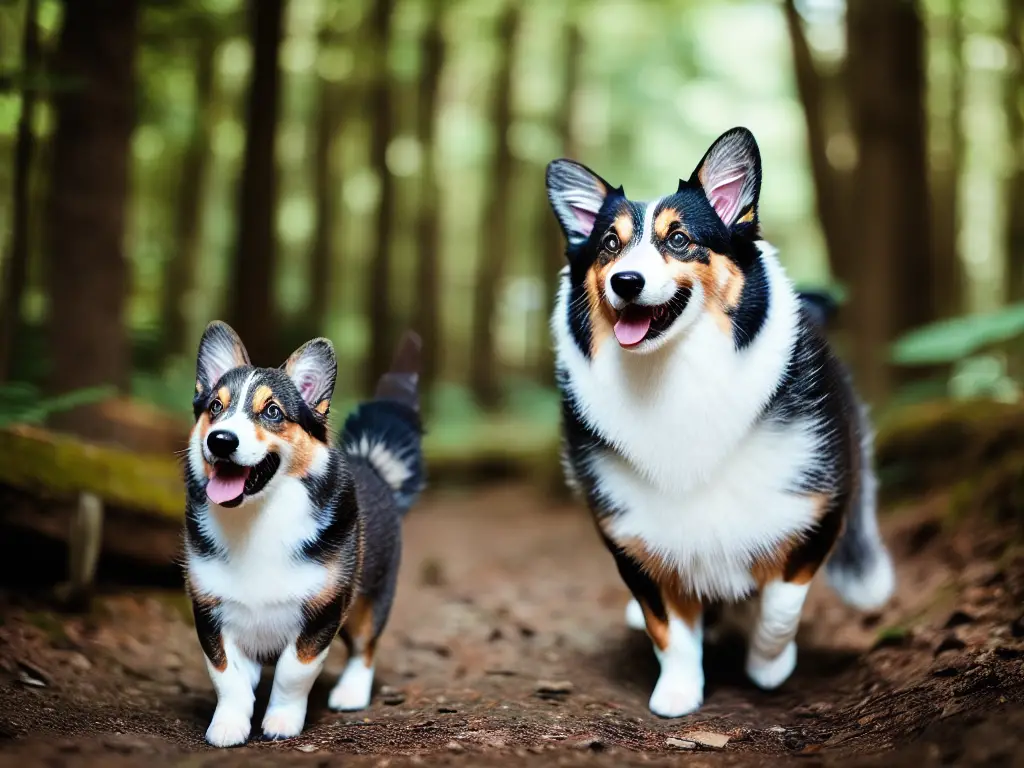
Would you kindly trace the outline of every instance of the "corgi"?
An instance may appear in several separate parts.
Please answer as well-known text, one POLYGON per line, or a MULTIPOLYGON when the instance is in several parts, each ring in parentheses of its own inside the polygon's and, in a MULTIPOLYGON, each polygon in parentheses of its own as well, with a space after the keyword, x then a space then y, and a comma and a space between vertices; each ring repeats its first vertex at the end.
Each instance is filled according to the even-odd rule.
POLYGON ((329 697, 330 708, 355 711, 370 704, 376 645, 387 621, 394 595, 401 554, 401 521, 424 485, 417 383, 420 340, 411 332, 402 342, 391 371, 381 379, 374 399, 361 405, 346 420, 339 441, 332 446, 327 422, 337 369, 332 343, 320 337, 302 346, 278 369, 253 367, 240 338, 228 325, 215 321, 206 328, 199 346, 193 407, 195 419, 186 455, 185 575, 199 640, 218 701, 205 739, 217 748, 245 744, 250 733, 256 687, 263 664, 275 662, 274 680, 262 726, 264 739, 297 737, 304 725, 309 693, 322 668, 332 641, 340 632, 351 657, 329 697))
POLYGON ((775 249, 760 237, 758 207, 762 171, 759 150, 751 131, 738 127, 720 136, 674 193, 650 202, 636 202, 583 165, 562 158, 549 164, 546 175, 548 198, 566 238, 568 266, 562 269, 552 324, 563 413, 563 461, 569 483, 581 493, 632 597, 625 615, 630 626, 647 629, 661 672, 648 704, 652 713, 669 719, 692 713, 704 703, 703 616, 706 606, 737 604, 752 606, 745 673, 761 689, 776 689, 792 674, 797 659, 795 636, 809 585, 823 564, 830 582, 848 603, 865 610, 884 605, 894 589, 893 565, 877 528, 871 428, 844 367, 831 351, 820 327, 828 307, 818 296, 800 300, 781 266, 775 249))

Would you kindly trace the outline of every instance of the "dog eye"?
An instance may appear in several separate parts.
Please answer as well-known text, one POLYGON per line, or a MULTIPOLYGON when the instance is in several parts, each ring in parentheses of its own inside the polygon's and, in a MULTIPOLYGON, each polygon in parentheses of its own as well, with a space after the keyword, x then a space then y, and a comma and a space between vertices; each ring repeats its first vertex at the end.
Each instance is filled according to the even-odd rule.
POLYGON ((612 253, 615 253, 619 251, 621 245, 618 237, 613 233, 608 233, 602 241, 602 247, 606 250, 612 253))
POLYGON ((210 414, 215 417, 221 413, 223 409, 223 406, 219 399, 214 399, 211 403, 209 407, 210 414))
POLYGON ((669 237, 668 242, 669 246, 675 250, 679 250, 687 246, 688 240, 684 233, 677 231, 669 237))
POLYGON ((280 422, 283 418, 283 414, 278 405, 272 403, 263 411, 263 415, 268 421, 275 422, 280 422))

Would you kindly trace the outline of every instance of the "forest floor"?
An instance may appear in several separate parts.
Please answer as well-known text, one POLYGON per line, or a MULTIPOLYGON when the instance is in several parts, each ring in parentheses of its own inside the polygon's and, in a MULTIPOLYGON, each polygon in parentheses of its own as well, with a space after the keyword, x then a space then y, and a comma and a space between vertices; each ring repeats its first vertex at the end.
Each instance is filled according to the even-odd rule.
MULTIPOLYGON (((709 643, 705 661, 708 683, 705 707, 694 716, 672 721, 657 719, 646 707, 658 670, 646 637, 624 627, 625 590, 586 513, 578 505, 548 502, 526 486, 508 485, 471 491, 434 493, 407 520, 404 566, 390 626, 380 647, 378 684, 368 711, 337 715, 326 708, 327 691, 344 662, 344 649, 336 648, 311 698, 306 731, 297 739, 216 752, 202 740, 215 700, 180 591, 167 589, 126 592, 107 584, 89 615, 56 614, 25 590, 0 592, 0 766, 237 765, 373 766, 666 765, 748 766, 763 765, 1024 765, 1024 555, 1007 542, 1013 538, 995 525, 947 525, 941 499, 887 517, 884 528, 898 564, 899 593, 882 613, 865 616, 844 607, 824 583, 816 585, 803 620, 798 668, 792 678, 774 694, 757 691, 742 675, 742 647, 733 640, 709 643)), ((267 693, 268 673, 259 689, 256 722, 267 693)))

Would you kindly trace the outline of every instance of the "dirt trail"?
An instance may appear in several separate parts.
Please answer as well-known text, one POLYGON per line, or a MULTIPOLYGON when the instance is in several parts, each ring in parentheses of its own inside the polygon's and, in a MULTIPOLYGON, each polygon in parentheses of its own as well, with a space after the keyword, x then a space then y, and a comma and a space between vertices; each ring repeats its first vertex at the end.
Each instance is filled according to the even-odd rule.
MULTIPOLYGON (((964 528, 951 536, 922 507, 885 526, 899 565, 900 594, 882 614, 865 617, 843 607, 824 584, 814 588, 801 632, 801 655, 796 674, 778 693, 760 693, 742 678, 742 646, 727 638, 707 648, 707 705, 695 716, 668 722, 652 716, 645 706, 657 673, 647 639, 622 624, 626 593, 586 514, 576 504, 553 509, 526 487, 509 486, 482 491, 433 494, 408 519, 402 579, 391 624, 381 647, 377 690, 370 710, 352 716, 328 712, 326 695, 344 660, 344 649, 336 648, 312 697, 307 729, 297 740, 217 752, 201 740, 215 701, 182 599, 177 592, 103 596, 90 618, 55 617, 24 597, 0 596, 0 766, 69 765, 501 765, 608 765, 675 764, 684 758, 688 765, 1024 765, 1024 639, 1024 557, 1009 552, 1005 532, 964 528), (729 737, 723 749, 693 746, 695 730, 729 737)), ((257 701, 267 696, 266 676, 257 701)))

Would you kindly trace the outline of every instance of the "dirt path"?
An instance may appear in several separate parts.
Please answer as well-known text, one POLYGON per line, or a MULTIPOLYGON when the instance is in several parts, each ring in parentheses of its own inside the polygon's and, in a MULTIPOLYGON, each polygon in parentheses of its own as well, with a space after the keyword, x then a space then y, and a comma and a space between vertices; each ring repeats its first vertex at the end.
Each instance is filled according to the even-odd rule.
MULTIPOLYGON (((646 638, 623 627, 624 590, 585 513, 576 506, 553 509, 523 486, 433 495, 408 520, 406 553, 398 599, 380 654, 379 686, 369 711, 343 716, 326 710, 326 694, 345 656, 337 647, 311 700, 307 731, 291 743, 259 743, 225 753, 208 749, 201 739, 215 700, 179 593, 104 596, 90 618, 56 618, 23 598, 0 597, 0 765, 388 765, 607 765, 676 764, 682 758, 690 765, 1024 765, 1024 656, 1024 557, 1009 552, 1003 531, 966 529, 949 536, 923 508, 886 526, 899 563, 900 593, 884 614, 865 617, 845 609, 823 584, 814 589, 802 630, 801 658, 795 676, 776 694, 760 693, 742 679, 742 647, 727 639, 709 646, 705 665, 709 682, 705 707, 699 714, 677 721, 658 720, 645 708, 657 670, 646 638), (696 730, 730 737, 724 749, 690 748, 696 730), (563 693, 544 692, 547 680, 563 693)), ((258 700, 266 701, 266 678, 258 700)))

